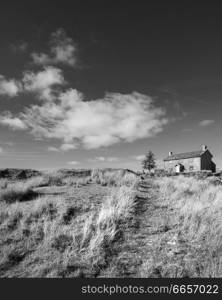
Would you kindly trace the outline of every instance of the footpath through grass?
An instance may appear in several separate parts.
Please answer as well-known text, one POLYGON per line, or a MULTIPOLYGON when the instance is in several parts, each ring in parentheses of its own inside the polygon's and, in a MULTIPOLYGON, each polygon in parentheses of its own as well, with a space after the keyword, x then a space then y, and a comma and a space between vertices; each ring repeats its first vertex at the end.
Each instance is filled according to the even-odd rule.
POLYGON ((123 242, 119 246, 118 254, 113 259, 109 266, 103 274, 103 276, 110 277, 155 277, 159 278, 164 277, 222 277, 222 255, 221 251, 222 247, 222 189, 221 182, 216 179, 197 180, 192 178, 185 178, 182 176, 170 178, 157 178, 153 180, 145 180, 139 183, 139 192, 137 196, 138 204, 134 220, 126 229, 123 242))
POLYGON ((109 172, 95 172, 91 178, 78 179, 54 177, 47 180, 40 178, 28 182, 24 189, 20 184, 12 185, 2 181, 0 208, 0 277, 159 277, 222 277, 222 189, 221 182, 215 178, 200 180, 181 176, 169 178, 150 178, 140 181, 133 175, 109 172), (30 191, 34 191, 33 198, 29 198, 30 191))

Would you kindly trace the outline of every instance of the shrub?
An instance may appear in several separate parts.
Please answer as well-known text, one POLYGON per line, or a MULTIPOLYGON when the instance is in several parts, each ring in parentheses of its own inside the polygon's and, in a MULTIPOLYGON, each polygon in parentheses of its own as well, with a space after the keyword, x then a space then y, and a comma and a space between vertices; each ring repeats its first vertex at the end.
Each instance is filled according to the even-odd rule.
POLYGON ((27 201, 33 199, 33 197, 36 197, 37 193, 35 192, 30 188, 24 184, 22 183, 16 183, 8 185, 6 189, 0 191, 0 201, 4 201, 7 203, 12 203, 17 201, 21 202, 22 201, 27 201))
POLYGON ((73 217, 75 216, 76 212, 78 212, 78 209, 75 207, 68 207, 62 217, 62 222, 65 224, 69 224, 73 217))

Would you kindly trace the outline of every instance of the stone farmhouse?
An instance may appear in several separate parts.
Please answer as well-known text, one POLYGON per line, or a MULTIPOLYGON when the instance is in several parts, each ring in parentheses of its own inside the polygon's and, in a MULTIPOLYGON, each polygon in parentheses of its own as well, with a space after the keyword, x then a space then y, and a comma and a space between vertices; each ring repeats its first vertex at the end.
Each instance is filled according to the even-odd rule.
POLYGON ((214 162, 212 160, 213 155, 211 154, 206 145, 203 145, 201 149, 201 150, 191 152, 174 154, 173 152, 169 152, 169 156, 164 159, 164 169, 168 171, 169 172, 178 172, 176 173, 184 172, 201 171, 206 170, 214 172, 216 172, 216 166, 214 162))

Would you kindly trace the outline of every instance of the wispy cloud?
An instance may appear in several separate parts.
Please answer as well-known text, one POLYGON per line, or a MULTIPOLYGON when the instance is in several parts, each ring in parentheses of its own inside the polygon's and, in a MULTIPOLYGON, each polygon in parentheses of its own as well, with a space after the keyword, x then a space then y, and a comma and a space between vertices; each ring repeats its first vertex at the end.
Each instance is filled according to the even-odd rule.
POLYGON ((88 160, 91 162, 115 162, 119 161, 119 158, 117 157, 108 157, 98 156, 100 157, 96 157, 88 160))
POLYGON ((76 62, 76 46, 71 38, 67 36, 65 30, 61 28, 51 34, 50 47, 50 54, 42 53, 37 53, 35 52, 31 54, 32 59, 35 64, 40 65, 51 65, 62 64, 71 66, 75 66, 76 62))
POLYGON ((0 156, 3 152, 3 149, 4 148, 0 147, 0 156))
POLYGON ((24 41, 19 41, 21 42, 11 44, 11 47, 12 51, 17 52, 24 52, 26 51, 28 47, 28 43, 24 41))
POLYGON ((199 122, 199 126, 204 127, 209 126, 215 123, 215 120, 209 120, 205 119, 207 120, 203 120, 199 122))
POLYGON ((71 150, 76 149, 76 145, 74 144, 65 143, 61 145, 60 149, 63 151, 67 151, 71 150))
POLYGON ((72 165, 78 165, 80 163, 77 161, 70 161, 68 162, 67 163, 67 164, 72 165))
POLYGON ((2 75, 0 75, 0 95, 5 95, 9 97, 13 97, 17 96, 19 92, 21 89, 21 83, 18 81, 14 79, 10 79, 8 80, 2 75))
POLYGON ((0 116, 0 124, 5 125, 9 127, 14 130, 23 130, 27 129, 27 127, 25 123, 21 118, 17 117, 13 117, 11 113, 9 112, 6 113, 0 116))
POLYGON ((46 149, 48 149, 48 151, 54 152, 58 152, 65 151, 63 152, 69 151, 75 149, 76 149, 76 145, 67 143, 62 144, 59 148, 52 146, 50 146, 46 149))
POLYGON ((138 161, 142 161, 145 157, 145 155, 139 155, 132 157, 138 161))
POLYGON ((49 146, 47 149, 48 151, 53 152, 59 152, 61 151, 57 148, 52 146, 49 146))

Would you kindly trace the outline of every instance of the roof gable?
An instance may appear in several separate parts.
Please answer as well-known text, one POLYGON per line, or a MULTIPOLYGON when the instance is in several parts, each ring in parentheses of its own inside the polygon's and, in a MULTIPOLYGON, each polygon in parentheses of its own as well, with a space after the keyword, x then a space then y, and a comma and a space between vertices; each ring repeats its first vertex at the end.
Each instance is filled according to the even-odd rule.
POLYGON ((173 154, 165 158, 164 161, 178 160, 183 159, 193 158, 200 157, 204 154, 208 153, 212 158, 212 155, 208 149, 204 151, 202 150, 201 150, 190 152, 183 153, 173 154))

